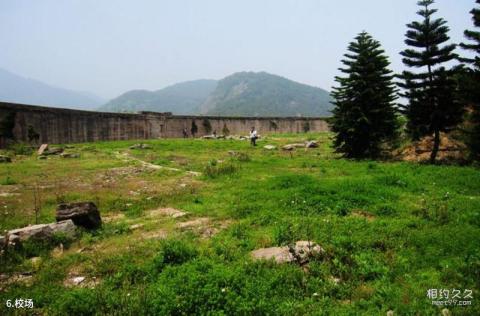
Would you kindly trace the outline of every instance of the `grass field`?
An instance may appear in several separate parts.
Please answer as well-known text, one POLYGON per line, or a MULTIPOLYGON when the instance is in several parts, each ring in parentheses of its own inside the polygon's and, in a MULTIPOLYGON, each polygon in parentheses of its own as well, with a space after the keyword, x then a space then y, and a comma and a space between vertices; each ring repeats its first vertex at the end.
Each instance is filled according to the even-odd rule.
POLYGON ((152 149, 128 149, 135 141, 104 142, 73 145, 68 151, 81 154, 79 159, 68 159, 52 156, 46 160, 38 160, 36 155, 15 156, 13 164, 0 164, 0 227, 2 231, 35 223, 35 193, 41 205, 37 215, 39 223, 54 222, 56 205, 63 201, 94 201, 99 207, 104 223, 103 228, 94 232, 83 232, 77 241, 60 240, 65 248, 46 245, 31 245, 20 251, 9 251, 0 258, 0 274, 11 277, 29 271, 28 277, 15 281, 4 281, 0 286, 0 315, 13 314, 20 311, 6 308, 5 301, 20 298, 34 299, 34 311, 41 315, 189 315, 198 314, 221 315, 385 315, 391 309, 398 315, 440 315, 443 307, 433 305, 427 294, 428 289, 473 290, 472 306, 448 307, 453 315, 480 315, 480 171, 472 167, 434 166, 399 162, 351 161, 337 158, 330 148, 329 134, 273 135, 259 142, 259 147, 251 148, 246 140, 144 140, 152 149), (290 244, 298 240, 313 240, 326 250, 305 266, 251 260, 250 251, 260 248, 290 244), (320 148, 288 152, 262 149, 265 144, 282 145, 309 139, 320 140, 320 148), (186 216, 175 218, 151 210, 168 207, 189 212, 186 216), (77 286, 68 284, 69 277, 83 276, 86 280, 77 286))

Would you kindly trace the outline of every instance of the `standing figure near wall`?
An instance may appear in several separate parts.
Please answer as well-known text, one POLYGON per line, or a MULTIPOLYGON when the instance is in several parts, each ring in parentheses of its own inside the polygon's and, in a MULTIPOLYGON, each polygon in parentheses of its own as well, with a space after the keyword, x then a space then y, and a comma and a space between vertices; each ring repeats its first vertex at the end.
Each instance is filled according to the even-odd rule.
POLYGON ((256 146, 256 141, 258 137, 257 135, 257 131, 256 131, 255 127, 252 127, 251 131, 250 132, 250 141, 252 146, 256 146))

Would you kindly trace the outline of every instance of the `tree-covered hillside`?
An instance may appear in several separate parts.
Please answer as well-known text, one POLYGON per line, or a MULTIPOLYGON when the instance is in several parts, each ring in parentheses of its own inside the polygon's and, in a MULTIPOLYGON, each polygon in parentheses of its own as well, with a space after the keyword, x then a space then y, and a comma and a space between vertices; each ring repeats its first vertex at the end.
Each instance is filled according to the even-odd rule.
POLYGON ((279 76, 274 75, 263 72, 258 73, 250 72, 243 72, 234 74, 219 81, 217 88, 201 107, 201 114, 220 115, 259 116, 330 116, 331 104, 331 99, 328 92, 322 89, 298 83, 279 76))
POLYGON ((171 112, 175 114, 191 114, 195 112, 199 105, 203 103, 205 100, 215 88, 217 84, 217 80, 196 80, 176 84, 157 91, 139 90, 135 90, 129 91, 110 101, 99 109, 103 111, 122 112, 153 111, 162 112, 171 112))

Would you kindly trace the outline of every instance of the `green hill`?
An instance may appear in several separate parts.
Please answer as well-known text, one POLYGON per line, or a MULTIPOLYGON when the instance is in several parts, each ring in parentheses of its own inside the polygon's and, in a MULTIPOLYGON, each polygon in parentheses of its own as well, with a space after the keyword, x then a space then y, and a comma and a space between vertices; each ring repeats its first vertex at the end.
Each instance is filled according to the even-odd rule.
POLYGON ((322 89, 298 83, 279 76, 273 75, 263 72, 258 73, 250 72, 241 72, 229 76, 218 82, 217 88, 200 107, 201 114, 218 115, 255 116, 330 116, 330 110, 332 109, 331 100, 329 93, 322 89))
POLYGON ((203 103, 205 100, 215 88, 217 84, 217 80, 196 80, 176 84, 157 91, 139 90, 133 90, 125 93, 107 103, 98 109, 102 111, 121 112, 154 111, 161 112, 171 112, 175 114, 191 114, 195 112, 199 105, 203 103))

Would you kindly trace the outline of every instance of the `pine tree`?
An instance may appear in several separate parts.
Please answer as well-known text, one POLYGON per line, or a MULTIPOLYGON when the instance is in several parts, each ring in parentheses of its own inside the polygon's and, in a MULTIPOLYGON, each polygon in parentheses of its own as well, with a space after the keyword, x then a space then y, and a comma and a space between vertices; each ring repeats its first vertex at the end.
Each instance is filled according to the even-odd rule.
POLYGON ((414 47, 401 52, 405 66, 421 69, 416 73, 405 70, 401 76, 404 81, 399 85, 406 90, 403 96, 409 100, 408 105, 403 107, 403 112, 408 119, 407 128, 414 140, 423 136, 434 134, 434 140, 433 149, 429 161, 434 164, 440 145, 440 133, 449 131, 458 125, 462 118, 463 108, 456 96, 456 82, 454 78, 454 71, 445 69, 442 65, 458 57, 454 53, 456 44, 444 44, 449 41, 447 22, 443 18, 431 19, 438 10, 430 8, 434 0, 422 0, 417 3, 422 8, 416 13, 423 18, 420 22, 415 21, 407 25, 408 29, 405 42, 409 46, 414 47))
MULTIPOLYGON (((468 44, 463 43, 459 45, 465 49, 474 52, 473 58, 462 58, 461 60, 473 66, 473 68, 466 72, 465 76, 466 80, 462 86, 462 91, 468 105, 471 105, 472 111, 469 122, 471 127, 469 130, 469 135, 467 143, 469 146, 472 158, 476 160, 480 160, 480 31, 466 30, 464 34, 466 38, 473 42, 468 44)), ((480 27, 480 8, 474 8, 471 12, 474 26, 478 28, 480 27)), ((476 0, 477 4, 480 4, 480 0, 476 0)))
POLYGON ((346 76, 334 78, 340 86, 333 88, 332 96, 335 100, 334 105, 333 116, 331 123, 332 130, 335 134, 334 145, 336 152, 342 153, 346 158, 374 158, 379 156, 383 144, 396 137, 398 126, 394 102, 396 98, 396 92, 392 71, 388 69, 390 64, 380 43, 372 38, 368 33, 362 31, 348 47, 348 53, 344 55, 345 59, 341 61, 346 68, 340 70, 346 76))

